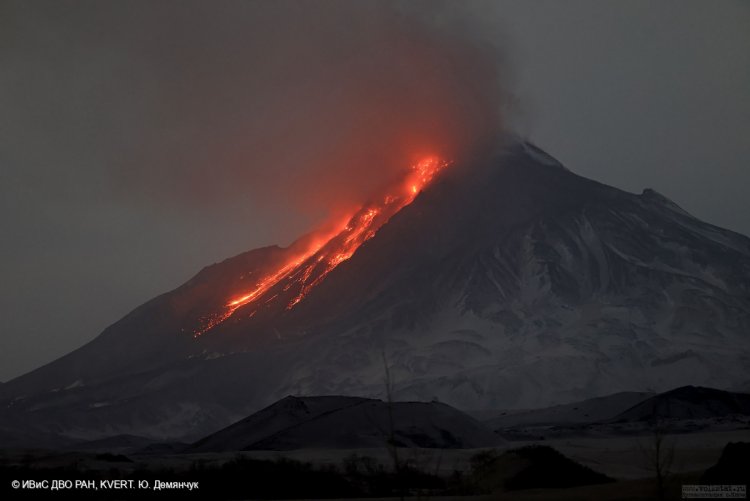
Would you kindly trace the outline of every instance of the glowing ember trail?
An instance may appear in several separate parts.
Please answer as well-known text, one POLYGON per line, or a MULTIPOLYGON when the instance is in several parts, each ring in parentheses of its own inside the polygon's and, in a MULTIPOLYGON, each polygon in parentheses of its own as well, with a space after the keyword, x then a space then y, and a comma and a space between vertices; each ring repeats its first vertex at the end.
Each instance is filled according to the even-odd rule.
POLYGON ((310 290, 323 281, 332 270, 351 257, 362 244, 374 236, 379 229, 395 214, 414 200, 417 195, 448 163, 436 157, 426 157, 413 165, 405 180, 386 192, 379 200, 365 205, 355 212, 344 227, 317 239, 307 249, 265 275, 252 289, 229 300, 222 311, 201 319, 202 325, 194 333, 194 337, 198 337, 226 320, 240 308, 249 305, 248 317, 252 317, 262 307, 278 301, 285 300, 287 310, 291 309, 306 297, 310 290))

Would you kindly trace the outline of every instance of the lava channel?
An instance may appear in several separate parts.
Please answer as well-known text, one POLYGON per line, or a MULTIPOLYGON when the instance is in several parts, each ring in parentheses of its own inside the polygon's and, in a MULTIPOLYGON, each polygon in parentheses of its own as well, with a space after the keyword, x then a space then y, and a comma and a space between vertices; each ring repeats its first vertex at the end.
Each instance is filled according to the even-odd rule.
POLYGON ((249 317, 254 316, 260 308, 287 297, 285 309, 290 310, 302 301, 314 287, 321 283, 331 271, 351 257, 362 244, 374 236, 379 229, 395 214, 413 201, 416 197, 448 163, 435 156, 424 158, 412 166, 404 180, 394 186, 374 202, 363 205, 348 218, 345 225, 326 235, 320 236, 304 251, 292 257, 265 275, 255 284, 254 288, 230 298, 222 311, 201 318, 200 327, 193 332, 196 338, 219 325, 229 318, 240 308, 245 306, 249 317))

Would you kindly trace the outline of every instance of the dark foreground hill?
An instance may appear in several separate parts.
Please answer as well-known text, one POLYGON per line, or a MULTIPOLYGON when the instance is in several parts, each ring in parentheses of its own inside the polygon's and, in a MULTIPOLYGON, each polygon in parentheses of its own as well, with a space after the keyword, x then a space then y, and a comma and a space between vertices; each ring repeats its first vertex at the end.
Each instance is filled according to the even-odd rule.
POLYGON ((706 471, 701 479, 701 483, 711 485, 739 485, 750 486, 750 442, 731 442, 726 445, 717 463, 706 471))
POLYGON ((551 447, 535 445, 510 450, 500 454, 492 450, 478 454, 472 458, 472 466, 475 482, 488 492, 503 490, 511 491, 524 489, 551 488, 568 488, 576 486, 613 482, 614 480, 572 460, 551 447))
POLYGON ((318 397, 294 397, 290 396, 226 428, 199 441, 184 451, 188 453, 203 452, 220 452, 246 450, 282 450, 344 448, 348 449, 382 447, 391 444, 401 447, 442 448, 479 448, 499 445, 503 440, 471 417, 447 405, 436 402, 384 402, 379 400, 351 397, 328 396, 318 397))

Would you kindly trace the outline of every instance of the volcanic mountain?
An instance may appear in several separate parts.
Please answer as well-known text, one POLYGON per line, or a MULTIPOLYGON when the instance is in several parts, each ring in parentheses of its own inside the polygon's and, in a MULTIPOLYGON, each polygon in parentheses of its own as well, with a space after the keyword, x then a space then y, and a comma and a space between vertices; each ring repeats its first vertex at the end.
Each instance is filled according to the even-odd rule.
POLYGON ((662 391, 685 385, 743 388, 750 380, 750 238, 704 223, 652 189, 634 195, 578 176, 532 144, 510 139, 494 154, 450 164, 431 158, 417 164, 398 188, 376 197, 329 234, 315 233, 285 248, 266 246, 207 267, 182 286, 140 306, 82 348, 0 387, 0 426, 84 438, 119 434, 194 439, 219 429, 287 395, 343 395, 382 398, 388 381, 396 400, 438 400, 462 409, 532 408, 622 391, 662 391))

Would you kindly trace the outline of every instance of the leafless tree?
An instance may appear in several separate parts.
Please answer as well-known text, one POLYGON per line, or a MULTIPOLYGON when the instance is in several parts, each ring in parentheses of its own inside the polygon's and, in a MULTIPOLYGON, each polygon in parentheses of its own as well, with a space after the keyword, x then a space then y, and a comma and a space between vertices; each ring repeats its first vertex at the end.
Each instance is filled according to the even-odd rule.
POLYGON ((666 491, 668 481, 674 461, 675 441, 668 438, 663 420, 662 421, 655 412, 650 423, 651 430, 651 434, 647 443, 641 445, 641 450, 646 458, 649 471, 653 473, 656 484, 656 492, 657 498, 661 501, 665 500, 667 496, 666 491))
MULTIPOLYGON (((388 418, 388 434, 386 443, 393 465, 396 481, 400 484, 402 480, 402 465, 399 456, 395 432, 396 431, 393 413, 393 384, 385 348, 381 352, 382 361, 384 368, 384 381, 386 392, 386 399, 388 418)), ((403 486, 399 486, 400 499, 404 500, 404 493, 403 486)))

